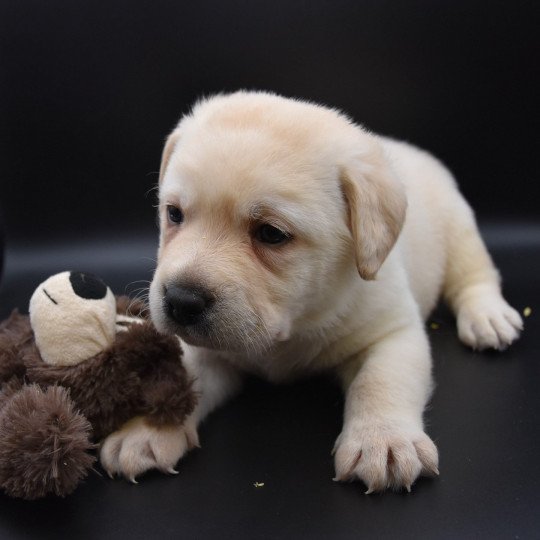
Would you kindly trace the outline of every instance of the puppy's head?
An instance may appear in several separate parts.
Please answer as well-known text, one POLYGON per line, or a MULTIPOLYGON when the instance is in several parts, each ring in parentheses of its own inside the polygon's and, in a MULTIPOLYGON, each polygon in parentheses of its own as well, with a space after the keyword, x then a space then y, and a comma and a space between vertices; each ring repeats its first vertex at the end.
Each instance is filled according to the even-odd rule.
POLYGON ((161 231, 158 264, 150 290, 151 315, 158 329, 179 334, 187 343, 217 349, 256 353, 305 330, 317 331, 335 322, 345 307, 352 280, 373 279, 396 240, 404 219, 406 203, 402 186, 393 175, 375 138, 333 110, 268 94, 240 92, 232 95, 215 97, 198 104, 189 116, 184 117, 165 143, 160 174, 159 211, 161 231))

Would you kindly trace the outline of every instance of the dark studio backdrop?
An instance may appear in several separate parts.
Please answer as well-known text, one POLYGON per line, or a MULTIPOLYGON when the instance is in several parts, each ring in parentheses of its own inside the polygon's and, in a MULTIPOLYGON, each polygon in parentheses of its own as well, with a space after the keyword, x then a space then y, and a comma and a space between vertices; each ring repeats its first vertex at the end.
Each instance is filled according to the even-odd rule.
POLYGON ((279 0, 268 2, 205 0, 197 2, 151 0, 78 1, 2 0, 0 14, 0 137, 1 205, 6 225, 8 242, 18 245, 134 233, 154 234, 153 196, 147 192, 156 182, 163 139, 198 96, 243 88, 268 90, 336 106, 372 130, 410 141, 435 153, 450 167, 481 220, 527 221, 538 217, 537 180, 539 70, 538 23, 533 2, 438 1, 424 0, 398 1, 299 1, 279 0))
POLYGON ((540 483, 539 368, 540 236, 538 170, 540 22, 535 1, 441 0, 197 0, 0 0, 0 219, 4 224, 8 258, 0 285, 0 320, 16 305, 24 311, 34 287, 51 273, 70 268, 100 273, 117 293, 134 292, 151 277, 157 243, 153 194, 164 138, 198 96, 244 88, 269 90, 338 107, 371 130, 410 141, 433 152, 450 167, 475 210, 505 280, 505 295, 516 308, 533 307, 523 338, 503 354, 476 354, 460 345, 449 313, 435 313, 436 330, 427 325, 433 351, 437 387, 427 415, 427 430, 441 451, 441 478, 417 482, 412 493, 365 497, 362 484, 333 484, 332 444, 341 427, 342 400, 340 391, 326 377, 278 388, 251 379, 242 395, 214 415, 201 427, 202 446, 180 463, 178 478, 151 472, 136 486, 95 473, 67 499, 25 503, 0 495, 0 538, 9 538, 283 538, 535 538, 540 528, 538 489, 540 483))

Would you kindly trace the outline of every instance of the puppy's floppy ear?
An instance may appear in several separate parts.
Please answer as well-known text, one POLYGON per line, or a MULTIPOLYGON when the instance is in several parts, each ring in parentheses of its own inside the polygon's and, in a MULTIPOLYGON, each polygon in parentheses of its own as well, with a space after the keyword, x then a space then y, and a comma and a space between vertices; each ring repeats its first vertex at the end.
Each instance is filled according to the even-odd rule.
POLYGON ((159 174, 159 184, 161 184, 167 168, 171 156, 179 139, 180 135, 178 128, 169 135, 167 139, 162 153, 160 169, 159 174))
POLYGON ((407 201, 404 187, 398 178, 393 173, 381 151, 378 149, 375 154, 346 165, 342 170, 341 179, 342 190, 348 207, 348 225, 354 241, 356 263, 360 276, 366 280, 374 280, 377 272, 397 240, 405 219, 407 201))

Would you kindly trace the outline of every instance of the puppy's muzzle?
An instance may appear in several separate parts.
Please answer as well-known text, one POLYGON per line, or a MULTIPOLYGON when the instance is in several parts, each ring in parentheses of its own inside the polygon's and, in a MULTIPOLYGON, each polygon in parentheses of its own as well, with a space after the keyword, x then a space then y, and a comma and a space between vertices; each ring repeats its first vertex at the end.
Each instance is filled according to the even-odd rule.
POLYGON ((164 296, 164 305, 167 316, 181 326, 191 326, 201 322, 207 312, 211 307, 215 301, 213 295, 203 288, 190 286, 177 285, 173 285, 166 288, 164 296))

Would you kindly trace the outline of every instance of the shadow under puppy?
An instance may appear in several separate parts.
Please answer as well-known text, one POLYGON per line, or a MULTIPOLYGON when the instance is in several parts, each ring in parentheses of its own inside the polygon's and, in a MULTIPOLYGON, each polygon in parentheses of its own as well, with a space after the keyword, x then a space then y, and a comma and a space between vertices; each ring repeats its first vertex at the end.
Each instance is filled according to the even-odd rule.
POLYGON ((456 315, 459 338, 470 347, 503 349, 518 337, 522 324, 520 316, 502 297, 499 276, 480 237, 473 214, 448 170, 429 154, 410 145, 370 133, 336 110, 267 93, 243 91, 202 100, 179 123, 167 140, 161 162, 159 194, 160 242, 157 267, 150 290, 151 315, 157 329, 183 338, 186 368, 195 376, 201 399, 183 427, 166 434, 149 460, 143 449, 158 433, 144 426, 143 419, 110 435, 101 449, 101 461, 108 470, 132 478, 148 469, 172 467, 188 448, 174 443, 193 431, 203 418, 240 388, 243 371, 253 372, 274 381, 285 380, 327 369, 339 374, 346 396, 343 428, 334 446, 336 480, 363 480, 370 492, 393 488, 410 488, 419 475, 438 475, 438 450, 423 429, 423 412, 432 390, 431 354, 423 322, 443 294, 456 315))

